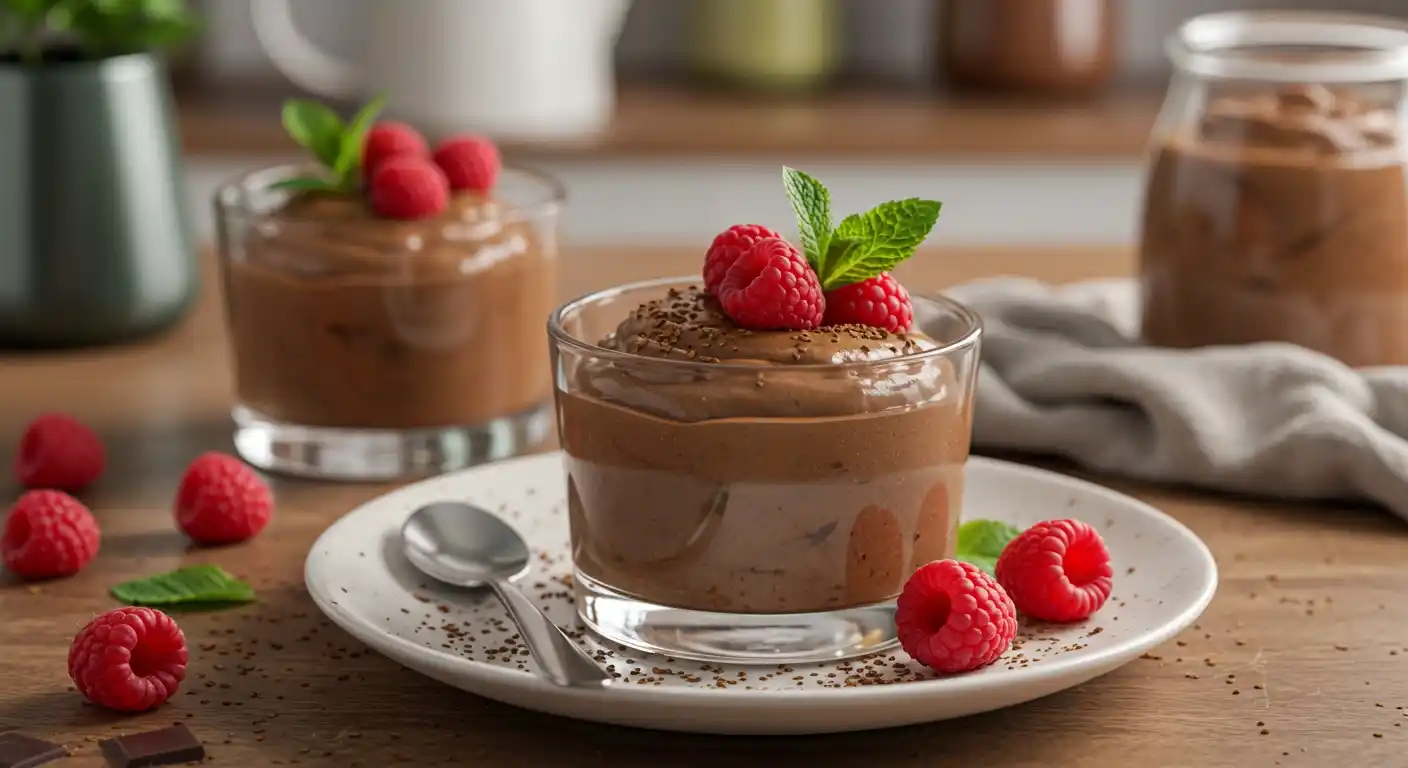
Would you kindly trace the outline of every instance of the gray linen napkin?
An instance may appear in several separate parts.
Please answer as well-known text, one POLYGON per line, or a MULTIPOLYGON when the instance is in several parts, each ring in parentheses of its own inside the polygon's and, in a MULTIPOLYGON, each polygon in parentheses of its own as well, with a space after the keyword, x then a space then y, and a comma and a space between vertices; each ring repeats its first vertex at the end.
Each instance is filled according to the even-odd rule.
POLYGON ((1138 290, 1133 280, 1108 280, 1056 287, 1021 278, 999 278, 959 286, 946 292, 979 312, 985 326, 974 435, 975 447, 1025 450, 1065 457, 1094 470, 1144 479, 1286 498, 1372 500, 1408 517, 1408 367, 1353 370, 1326 356, 1292 345, 1273 343, 1176 351, 1142 346, 1137 340, 1138 290))

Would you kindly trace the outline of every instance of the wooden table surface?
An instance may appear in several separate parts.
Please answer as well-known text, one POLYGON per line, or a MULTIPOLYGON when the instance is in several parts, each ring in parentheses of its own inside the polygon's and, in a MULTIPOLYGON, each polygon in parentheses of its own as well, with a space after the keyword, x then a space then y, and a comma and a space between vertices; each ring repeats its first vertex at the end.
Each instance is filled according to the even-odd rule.
MULTIPOLYGON (((84 496, 105 528, 102 550, 94 564, 74 578, 30 587, 0 574, 0 725, 67 742, 79 755, 60 765, 98 766, 97 738, 185 721, 206 741, 217 765, 269 765, 676 766, 713 763, 908 766, 1328 766, 1341 759, 1363 766, 1408 766, 1408 606, 1404 524, 1382 510, 1255 501, 1099 479, 1157 505, 1190 526, 1209 544, 1222 570, 1218 595, 1198 625, 1167 646, 1103 678, 1028 705, 954 721, 880 732, 801 738, 729 738, 668 734, 574 722, 511 708, 440 685, 367 651, 321 617, 302 588, 302 561, 313 539, 341 514, 388 487, 275 480, 280 505, 270 530, 246 545, 210 551, 191 550, 173 526, 168 507, 184 464, 201 449, 230 449, 230 372, 215 287, 208 284, 205 301, 181 329, 148 344, 81 353, 0 357, 0 460, 8 467, 21 425, 38 410, 66 410, 96 426, 109 446, 110 468, 100 486, 84 496), (192 653, 183 692, 154 713, 125 717, 85 705, 66 678, 65 653, 74 632, 93 615, 116 606, 105 589, 121 580, 196 562, 216 562, 253 580, 263 599, 239 610, 180 616, 192 653)), ((948 249, 923 254, 905 269, 908 284, 928 289, 987 274, 1023 273, 1057 281, 1129 272, 1132 260, 1123 249, 948 249)), ((576 293, 627 279, 696 269, 700 247, 567 251, 564 281, 576 293)), ((6 475, 0 493, 11 499, 19 490, 6 475)))

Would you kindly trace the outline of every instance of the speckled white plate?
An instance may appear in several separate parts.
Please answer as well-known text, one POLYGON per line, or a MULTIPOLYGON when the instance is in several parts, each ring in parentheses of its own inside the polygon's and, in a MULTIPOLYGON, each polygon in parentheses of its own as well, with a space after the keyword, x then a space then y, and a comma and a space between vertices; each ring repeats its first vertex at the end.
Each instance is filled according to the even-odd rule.
POLYGON ((1148 505, 1097 485, 1021 465, 974 457, 966 467, 964 510, 967 517, 1000 519, 1021 526, 1056 517, 1081 518, 1099 529, 1113 555, 1115 590, 1103 610, 1085 622, 1064 626, 1022 624, 1016 645, 992 667, 948 678, 932 675, 899 650, 848 662, 780 667, 715 666, 629 652, 583 637, 570 601, 565 486, 559 453, 495 463, 410 485, 358 507, 328 529, 313 546, 304 570, 309 593, 328 617, 370 647, 408 667, 453 686, 512 705, 585 720, 651 728, 722 734, 791 734, 851 731, 934 721, 1020 704, 1079 684, 1117 668, 1176 635, 1195 621, 1214 595, 1218 574, 1209 550, 1190 530, 1148 505), (463 499, 499 512, 527 538, 539 557, 523 583, 552 617, 624 676, 606 690, 563 690, 538 679, 503 610, 490 594, 438 586, 419 574, 400 554, 398 527, 420 505, 441 499, 463 499))

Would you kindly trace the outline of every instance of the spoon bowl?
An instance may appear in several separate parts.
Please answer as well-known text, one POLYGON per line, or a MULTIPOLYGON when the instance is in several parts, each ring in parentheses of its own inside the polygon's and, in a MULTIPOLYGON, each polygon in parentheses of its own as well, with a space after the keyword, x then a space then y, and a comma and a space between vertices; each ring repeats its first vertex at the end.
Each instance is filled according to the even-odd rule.
POLYGON ((542 678, 556 685, 570 687, 600 687, 609 683, 612 677, 545 615, 540 607, 511 582, 530 571, 530 552, 524 539, 502 519, 482 508, 461 502, 437 502, 417 509, 401 527, 403 552, 413 565, 427 575, 441 582, 462 587, 489 586, 506 607, 530 652, 537 662, 535 669, 542 678))
POLYGON ((422 507, 409 517, 402 528, 403 545, 407 556, 417 568, 440 581, 457 586, 472 587, 482 586, 496 579, 513 580, 529 571, 529 550, 523 538, 500 518, 478 507, 456 502, 439 502, 422 507))

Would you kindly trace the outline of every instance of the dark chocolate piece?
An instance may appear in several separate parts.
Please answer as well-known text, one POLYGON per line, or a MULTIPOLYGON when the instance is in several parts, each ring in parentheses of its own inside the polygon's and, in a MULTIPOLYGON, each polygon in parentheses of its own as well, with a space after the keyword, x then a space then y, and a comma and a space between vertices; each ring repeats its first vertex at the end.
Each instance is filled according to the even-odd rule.
POLYGON ((15 731, 0 733, 0 768, 34 768, 68 756, 68 750, 61 745, 15 731))
POLYGON ((202 744, 183 723, 166 728, 122 736, 100 742, 100 746, 109 763, 116 768, 141 768, 145 766, 161 766, 203 760, 206 754, 202 744))

